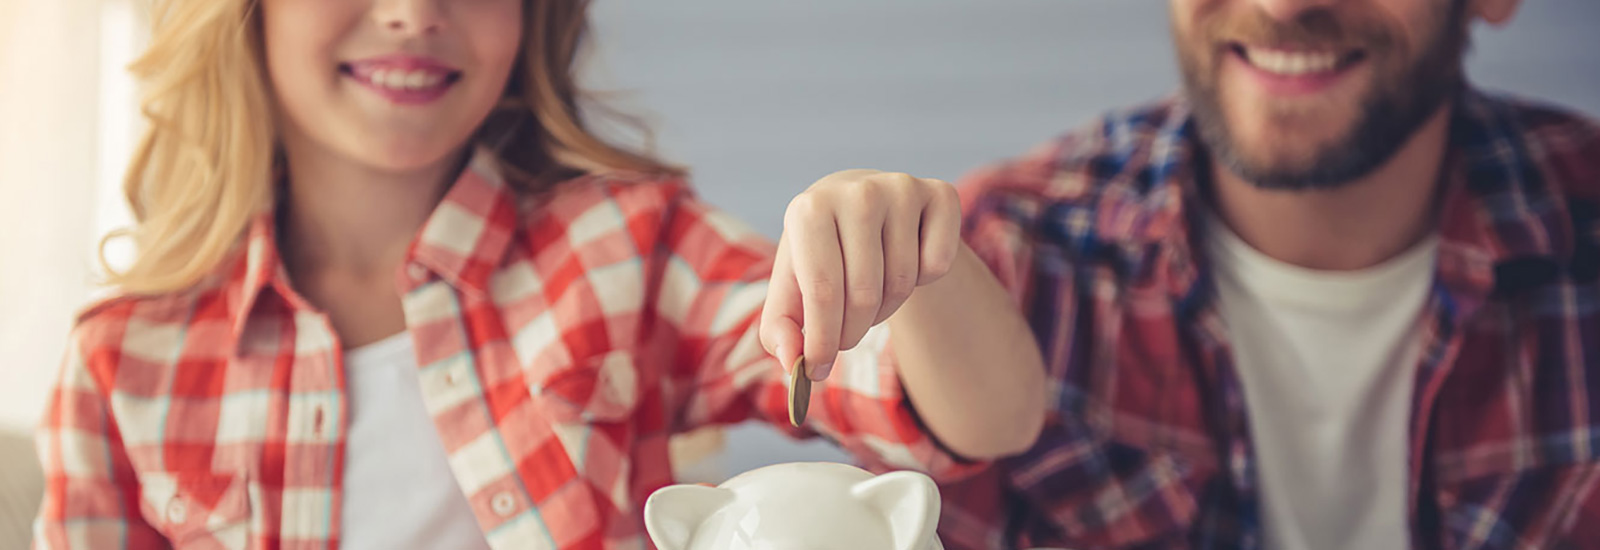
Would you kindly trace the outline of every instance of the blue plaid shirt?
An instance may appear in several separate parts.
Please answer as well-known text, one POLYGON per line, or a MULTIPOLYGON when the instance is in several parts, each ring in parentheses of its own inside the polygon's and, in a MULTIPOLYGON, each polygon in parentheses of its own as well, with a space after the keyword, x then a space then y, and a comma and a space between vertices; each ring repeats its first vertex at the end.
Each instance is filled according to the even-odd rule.
MULTIPOLYGON (((1262 547, 1260 494, 1245 402, 1196 232, 1201 205, 1196 183, 1205 166, 1187 105, 1175 101, 1115 114, 1018 159, 975 173, 963 184, 968 240, 1022 304, 1048 360, 1055 410, 1037 447, 962 483, 948 485, 941 533, 951 549, 1050 546, 1102 549, 1250 549, 1262 547)), ((1440 258, 1419 331, 1424 351, 1416 369, 1409 444, 1409 519, 1415 549, 1600 549, 1600 241, 1600 126, 1574 115, 1463 90, 1455 103, 1439 208, 1440 258)))

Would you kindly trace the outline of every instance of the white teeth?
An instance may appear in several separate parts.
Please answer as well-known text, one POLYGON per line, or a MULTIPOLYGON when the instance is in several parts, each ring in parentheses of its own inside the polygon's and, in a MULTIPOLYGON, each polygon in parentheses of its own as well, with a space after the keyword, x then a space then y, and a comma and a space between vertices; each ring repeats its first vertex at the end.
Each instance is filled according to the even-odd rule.
POLYGON ((1303 56, 1290 56, 1287 65, 1287 72, 1293 74, 1303 74, 1310 65, 1310 61, 1303 56))
POLYGON ((367 74, 367 79, 372 85, 398 90, 420 90, 438 86, 444 82, 445 75, 426 70, 417 70, 409 71, 401 69, 388 69, 378 68, 367 74))
POLYGON ((405 82, 406 87, 413 90, 421 89, 425 87, 429 76, 426 72, 420 71, 414 71, 406 75, 405 82))
POLYGON ((369 74, 368 79, 371 83, 382 87, 400 90, 418 90, 437 86, 443 82, 445 76, 425 70, 406 71, 399 69, 376 69, 369 74))
POLYGON ((1330 71, 1337 66, 1339 59, 1338 54, 1319 52, 1291 52, 1276 50, 1266 50, 1251 48, 1245 48, 1245 56, 1251 64, 1267 72, 1288 76, 1296 76, 1330 71))
POLYGON ((387 87, 397 89, 405 89, 406 85, 406 72, 402 70, 392 70, 387 74, 387 79, 384 84, 387 87))

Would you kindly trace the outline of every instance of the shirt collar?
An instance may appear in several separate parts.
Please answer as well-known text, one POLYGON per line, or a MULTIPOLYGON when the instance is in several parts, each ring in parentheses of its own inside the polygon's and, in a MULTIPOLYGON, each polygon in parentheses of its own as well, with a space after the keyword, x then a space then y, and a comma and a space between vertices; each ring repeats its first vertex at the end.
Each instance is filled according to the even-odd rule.
MULTIPOLYGON (((1541 272, 1543 265, 1561 265, 1572 248, 1573 232, 1560 181, 1549 181, 1539 162, 1552 144, 1542 142, 1523 127, 1520 106, 1467 89, 1457 96, 1451 117, 1449 143, 1443 169, 1439 222, 1440 252, 1438 270, 1441 283, 1455 294, 1480 299, 1528 271, 1541 272)), ((1188 296, 1200 272, 1193 263, 1201 204, 1197 175, 1205 164, 1189 105, 1176 97, 1156 108, 1109 118, 1101 132, 1109 158, 1095 160, 1121 166, 1099 195, 1094 230, 1104 245, 1112 245, 1127 272, 1151 275, 1179 296, 1188 296)), ((1101 168, 1090 165, 1090 177, 1101 178, 1101 168)), ((1064 161, 1063 166, 1083 165, 1064 161)))
POLYGON ((1570 262, 1576 236, 1565 190, 1574 182, 1560 181, 1561 173, 1548 170, 1546 164, 1561 157, 1560 144, 1552 143, 1528 126, 1528 108, 1468 90, 1457 102, 1451 125, 1439 226, 1441 241, 1439 274, 1444 285, 1461 295, 1478 298, 1493 292, 1513 292, 1543 277, 1528 278, 1537 271, 1555 275, 1558 268, 1570 262))
MULTIPOLYGON (((519 217, 517 192, 503 178, 494 155, 489 150, 476 150, 467 166, 425 222, 409 249, 406 262, 396 275, 397 290, 408 291, 438 276, 452 286, 470 294, 486 295, 490 277, 503 260, 514 235, 519 217)), ((265 306, 263 295, 270 292, 279 296, 292 309, 310 309, 311 305, 292 289, 277 246, 276 211, 266 211, 256 216, 248 227, 242 247, 233 257, 231 267, 226 270, 225 292, 230 309, 232 331, 236 338, 242 336, 253 314, 265 306)))

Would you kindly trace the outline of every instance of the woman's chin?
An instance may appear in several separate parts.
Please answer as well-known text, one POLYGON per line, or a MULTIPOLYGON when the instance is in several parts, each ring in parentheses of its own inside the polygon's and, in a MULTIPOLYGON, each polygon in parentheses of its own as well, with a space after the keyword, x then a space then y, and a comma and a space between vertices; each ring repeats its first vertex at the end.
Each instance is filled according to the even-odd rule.
POLYGON ((370 148, 357 156, 363 163, 379 173, 406 174, 437 168, 443 163, 450 162, 461 149, 456 147, 422 146, 411 146, 407 144, 395 144, 382 148, 370 148))

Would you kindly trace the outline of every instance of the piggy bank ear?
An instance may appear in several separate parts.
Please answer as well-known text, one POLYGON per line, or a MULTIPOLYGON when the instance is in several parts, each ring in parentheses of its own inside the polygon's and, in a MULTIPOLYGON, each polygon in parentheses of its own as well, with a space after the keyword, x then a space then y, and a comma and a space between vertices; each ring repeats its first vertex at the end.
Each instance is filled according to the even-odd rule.
POLYGON ((644 510, 645 521, 648 534, 659 550, 685 550, 699 526, 715 512, 733 500, 733 493, 725 489, 696 485, 675 485, 659 489, 648 498, 644 510))
POLYGON ((924 550, 932 548, 940 512, 940 500, 936 485, 928 476, 907 470, 882 475, 852 486, 852 494, 856 497, 882 513, 890 525, 894 542, 894 550, 924 550))

